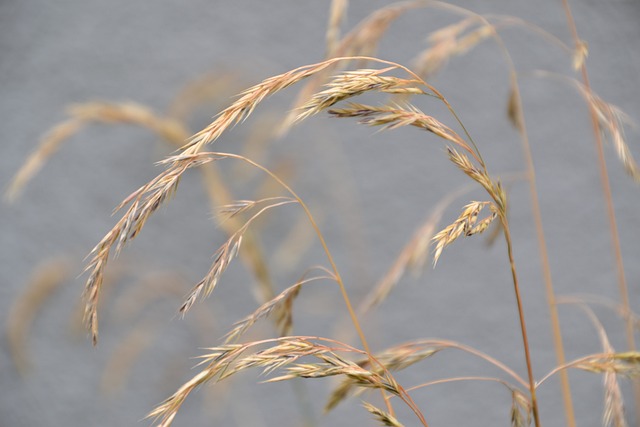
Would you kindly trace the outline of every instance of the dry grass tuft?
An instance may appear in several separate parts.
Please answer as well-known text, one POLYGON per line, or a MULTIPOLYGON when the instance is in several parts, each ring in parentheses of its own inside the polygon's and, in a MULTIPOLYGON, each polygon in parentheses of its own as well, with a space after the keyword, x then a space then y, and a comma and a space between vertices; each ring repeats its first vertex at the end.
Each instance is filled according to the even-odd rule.
POLYGON ((346 108, 336 109, 329 110, 329 113, 335 117, 354 117, 361 118, 359 123, 371 126, 382 126, 382 130, 392 130, 400 127, 409 126, 413 126, 425 130, 466 149, 467 145, 458 134, 451 129, 434 118, 425 114, 417 108, 411 105, 401 106, 383 106, 377 107, 354 103, 350 103, 346 108))
POLYGON ((569 84, 576 89, 583 98, 593 112, 595 123, 603 138, 612 144, 620 161, 621 161, 628 175, 632 177, 636 182, 640 182, 640 169, 629 148, 625 138, 624 125, 634 125, 632 120, 618 107, 605 101, 597 95, 589 88, 582 83, 572 78, 544 71, 536 71, 534 75, 544 78, 556 79, 569 84))
MULTIPOLYGON (((305 103, 318 89, 325 81, 329 72, 334 70, 341 65, 346 66, 350 63, 349 57, 358 57, 359 65, 363 67, 368 61, 362 57, 373 56, 376 52, 378 43, 387 30, 390 24, 405 12, 420 6, 420 1, 415 1, 390 5, 375 11, 365 18, 352 30, 340 40, 336 42, 333 49, 327 49, 327 59, 334 58, 344 58, 346 60, 334 63, 321 72, 317 73, 300 91, 293 104, 292 112, 279 125, 278 135, 282 136, 294 125, 299 107, 305 103)), ((335 1, 331 7, 335 5, 341 1, 335 1)), ((328 38, 331 31, 336 32, 330 29, 327 34, 328 38)))
POLYGON ((194 154, 200 151, 203 147, 219 138, 225 130, 247 118, 255 109, 259 103, 269 96, 286 88, 304 79, 321 72, 340 60, 340 57, 311 65, 301 67, 267 79, 241 93, 240 97, 230 106, 217 115, 216 119, 209 125, 199 132, 195 134, 183 148, 184 154, 194 154))
POLYGON ((515 389, 512 389, 511 423, 511 427, 526 427, 530 425, 532 420, 532 409, 530 399, 521 392, 515 389))
POLYGON ((208 381, 220 381, 232 375, 250 368, 260 368, 266 376, 276 371, 283 370, 285 374, 267 380, 267 382, 283 381, 294 378, 321 378, 329 376, 342 375, 347 376, 359 387, 381 389, 396 395, 402 395, 401 390, 392 378, 369 371, 354 363, 339 356, 336 352, 362 352, 344 344, 330 340, 306 337, 285 337, 277 339, 273 339, 242 344, 229 344, 209 349, 210 353, 202 356, 202 364, 207 365, 203 370, 186 383, 173 395, 151 412, 148 417, 159 419, 158 427, 166 427, 171 424, 182 403, 195 388, 208 381), (299 359, 310 357, 317 359, 317 363, 300 363, 299 359), (269 345, 270 347, 244 355, 249 349, 269 345))
POLYGON ((119 208, 131 201, 132 203, 128 210, 112 229, 94 248, 89 255, 91 259, 85 270, 90 273, 85 286, 84 299, 86 303, 84 318, 91 334, 94 345, 97 344, 98 334, 98 304, 106 266, 111 250, 115 246, 116 256, 126 243, 137 235, 151 214, 156 211, 165 200, 170 197, 177 188, 181 174, 187 169, 220 159, 216 157, 191 156, 182 158, 174 163, 175 167, 166 171, 128 197, 119 208))
POLYGON ((464 207, 464 209, 458 218, 451 224, 435 235, 432 240, 435 244, 433 262, 435 266, 444 248, 463 235, 468 237, 475 234, 479 234, 486 230, 496 217, 498 213, 496 206, 490 202, 481 202, 473 201, 464 207), (478 216, 485 206, 488 206, 492 214, 478 222, 477 221, 478 216))
POLYGON ((468 176, 481 185, 494 199, 500 212, 506 212, 506 196, 500 182, 494 182, 485 170, 477 168, 463 153, 457 152, 454 148, 448 147, 447 149, 450 160, 461 170, 468 176))
MULTIPOLYGON (((402 370, 410 366, 434 355, 445 347, 430 343, 418 342, 409 342, 385 350, 374 357, 377 366, 371 368, 371 360, 367 358, 355 362, 358 366, 367 367, 373 371, 379 373, 402 370)), ((346 378, 342 382, 331 394, 325 406, 325 412, 330 411, 349 396, 358 385, 352 378, 346 378)))
POLYGON ((328 108, 339 102, 370 91, 375 91, 394 94, 426 94, 423 90, 417 87, 421 82, 417 80, 403 79, 391 76, 383 76, 383 74, 398 67, 390 67, 383 69, 362 69, 354 71, 349 71, 334 77, 330 82, 325 85, 327 89, 315 94, 304 104, 298 109, 299 113, 295 120, 297 122, 303 120, 328 108))
POLYGON ((362 402, 362 403, 366 410, 372 414, 381 424, 385 426, 396 427, 404 427, 394 416, 367 402, 362 402))

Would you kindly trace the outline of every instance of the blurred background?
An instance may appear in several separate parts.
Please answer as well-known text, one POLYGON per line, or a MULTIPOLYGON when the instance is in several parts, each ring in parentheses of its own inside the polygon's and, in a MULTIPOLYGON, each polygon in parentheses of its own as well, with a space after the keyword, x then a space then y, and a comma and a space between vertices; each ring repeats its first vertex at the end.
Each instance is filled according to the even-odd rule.
MULTIPOLYGON (((330 1, 183 1, 7 0, 0 2, 0 138, 3 142, 0 175, 3 190, 49 130, 73 117, 85 121, 56 129, 70 134, 13 203, 0 205, 0 310, 4 334, 0 342, 0 426, 69 425, 149 425, 144 415, 195 374, 196 358, 263 302, 264 294, 250 269, 238 258, 224 274, 215 292, 182 320, 176 313, 183 297, 209 270, 215 250, 226 241, 225 228, 215 225, 216 210, 197 170, 186 174, 175 197, 152 217, 141 234, 111 265, 101 309, 100 342, 95 349, 79 322, 85 257, 119 218, 110 214, 124 198, 163 170, 154 164, 178 148, 160 137, 168 131, 174 140, 200 130, 242 90, 269 77, 325 58, 330 1), (149 132, 150 117, 164 118, 167 129, 149 132), (146 124, 139 126, 118 115, 125 111, 146 124)), ((297 85, 265 101, 246 122, 221 137, 214 149, 248 155, 278 173, 306 200, 319 223, 356 306, 366 298, 441 200, 470 181, 447 160, 444 142, 416 128, 385 132, 319 114, 279 137, 276 131, 303 86, 297 85)), ((616 350, 627 350, 623 320, 602 302, 620 301, 608 222, 587 106, 575 87, 561 79, 539 77, 538 69, 577 78, 570 53, 520 24, 498 28, 518 70, 554 284, 558 295, 592 295, 593 307, 616 350)), ((478 348, 527 376, 504 241, 488 245, 486 235, 461 240, 446 249, 435 270, 428 259, 423 274, 403 276, 393 293, 372 312, 362 316, 365 332, 375 350, 419 338, 447 338, 478 348)), ((528 184, 520 178, 526 167, 520 137, 507 118, 509 71, 497 43, 487 38, 428 78, 448 98, 476 142, 493 174, 503 177, 510 199, 510 218, 536 377, 541 378, 556 365, 528 184)), ((334 380, 265 384, 257 371, 249 371, 216 385, 199 389, 185 403, 173 425, 295 426, 300 425, 376 425, 355 397, 324 416, 322 409, 334 380)), ((640 4, 634 0, 571 2, 579 33, 589 46, 587 65, 594 91, 636 121, 640 116, 640 4)), ((276 294, 296 282, 310 266, 329 265, 299 207, 287 206, 271 212, 253 224, 276 294)), ((510 425, 511 394, 497 383, 457 383, 420 389, 413 396, 431 425, 510 425)), ((640 310, 640 239, 638 186, 626 175, 611 144, 605 148, 632 309, 640 310)), ((293 334, 337 337, 359 346, 336 285, 327 281, 305 286, 293 305, 293 334)), ((378 46, 376 56, 410 66, 432 32, 461 20, 452 10, 425 6, 394 17, 378 46)), ((519 17, 574 46, 560 1, 454 1, 479 13, 519 17)), ((491 366, 470 356, 446 351, 397 375, 405 387, 455 375, 500 376, 491 366)), ((596 328, 575 303, 559 307, 568 361, 602 349, 596 328)), ((252 199, 284 194, 261 173, 230 160, 216 169, 233 199, 252 199)), ((601 426, 604 396, 600 375, 570 372, 578 426, 601 426)), ((564 415, 559 383, 555 378, 539 389, 543 425, 563 425, 564 415)), ((341 29, 343 36, 389 1, 351 1, 341 29)), ((456 198, 445 210, 438 230, 451 223, 469 200, 487 200, 479 188, 456 198)), ((431 97, 414 98, 415 105, 453 127, 455 123, 431 97)), ((623 381, 629 425, 635 425, 635 405, 630 383, 623 381)), ((246 340, 274 336, 268 320, 248 332, 246 340)), ((640 157, 637 129, 626 127, 631 152, 640 157)), ((417 425, 410 414, 396 405, 404 425, 417 425)), ((380 395, 369 392, 363 396, 376 402, 380 395)))

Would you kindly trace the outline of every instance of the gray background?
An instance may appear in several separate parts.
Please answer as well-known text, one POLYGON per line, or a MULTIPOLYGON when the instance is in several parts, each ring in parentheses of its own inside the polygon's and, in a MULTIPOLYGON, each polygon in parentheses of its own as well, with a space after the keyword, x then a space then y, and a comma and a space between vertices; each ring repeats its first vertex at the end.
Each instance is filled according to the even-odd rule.
MULTIPOLYGON (((180 299, 163 301, 130 318, 116 318, 113 298, 103 307, 101 341, 95 350, 84 336, 70 333, 69 321, 82 289, 82 258, 115 222, 110 210, 132 191, 160 171, 152 165, 171 151, 147 132, 128 126, 92 126, 70 140, 28 187, 17 204, 0 206, 0 313, 6 314, 37 265, 54 256, 68 256, 73 266, 72 278, 45 303, 27 339, 32 365, 26 377, 16 373, 6 340, 0 341, 0 426, 70 425, 148 425, 143 416, 196 371, 190 371, 200 347, 215 345, 231 324, 256 308, 250 277, 238 262, 228 271, 212 298, 204 302, 217 319, 204 337, 193 332, 200 318, 179 321, 174 315, 180 299), (112 355, 135 323, 153 318, 156 326, 151 346, 141 354, 120 393, 104 394, 100 385, 112 355)), ((46 130, 65 118, 65 105, 92 100, 137 101, 163 112, 183 85, 207 72, 234 72, 238 79, 220 99, 200 111, 189 123, 194 131, 203 128, 233 92, 270 76, 322 59, 329 1, 80 1, 6 0, 0 3, 0 139, 2 143, 0 183, 6 184, 46 130)), ((319 115, 271 145, 264 161, 275 168, 283 158, 296 165, 292 183, 323 219, 322 227, 356 301, 382 275, 439 198, 468 180, 447 161, 441 141, 409 128, 386 134, 319 115)), ((587 108, 574 90, 556 82, 524 78, 522 86, 555 284, 559 294, 591 293, 616 299, 616 282, 587 108)), ((460 341, 492 354, 526 376, 504 245, 500 242, 487 250, 481 237, 458 243, 446 250, 436 270, 416 279, 407 278, 376 314, 365 318, 365 330, 375 348, 422 337, 441 337, 460 341)), ((210 222, 212 214, 195 173, 185 178, 175 200, 159 212, 121 258, 122 265, 137 267, 118 282, 116 297, 139 279, 141 271, 180 272, 187 283, 196 283, 208 269, 211 255, 225 238, 210 222)), ((464 57, 456 58, 433 82, 457 109, 496 175, 523 170, 521 143, 503 115, 508 92, 507 72, 496 45, 486 42, 464 57)), ((250 372, 227 384, 222 391, 197 391, 185 404, 174 425, 301 425, 295 394, 311 396, 312 411, 322 425, 372 424, 355 399, 324 418, 319 417, 329 381, 307 381, 303 393, 286 384, 256 386, 258 372, 250 372)), ((588 65, 594 90, 637 120, 640 115, 640 6, 636 1, 602 0, 572 2, 580 33, 590 46, 588 65)), ((537 378, 552 369, 555 363, 526 183, 517 181, 510 189, 512 228, 537 378)), ((435 387, 414 393, 431 426, 509 424, 510 395, 497 385, 472 383, 435 387)), ((606 149, 633 307, 637 310, 640 288, 638 188, 624 173, 610 147, 606 149)), ((295 334, 350 335, 336 287, 327 284, 302 291, 295 314, 295 334)), ((378 56, 408 64, 429 32, 456 19, 453 15, 424 8, 399 18, 381 44, 378 56)), ((478 12, 512 14, 537 24, 569 43, 571 39, 559 1, 458 2, 478 12)), ((570 60, 557 49, 526 32, 511 29, 503 33, 519 70, 545 69, 571 74, 570 60)), ((484 363, 451 351, 398 376, 405 386, 456 375, 498 375, 484 363)), ((569 359, 600 350, 596 333, 582 312, 571 306, 560 309, 569 359)), ((579 426, 601 425, 602 393, 599 376, 571 373, 579 426)), ((540 390, 543 425, 554 426, 564 423, 557 382, 551 381, 540 390)), ((288 207, 263 224, 267 248, 277 247, 300 212, 288 207)), ((317 244, 296 264, 273 274, 280 290, 289 285, 310 265, 326 264, 317 244)), ((625 349, 622 324, 611 311, 597 309, 616 349, 625 349)), ((351 1, 346 29, 386 2, 351 1)), ((257 114, 287 110, 296 91, 289 90, 268 102, 257 114)), ((252 124, 251 120, 219 141, 218 149, 233 151, 252 124)), ((485 197, 479 190, 456 201, 444 217, 450 221, 467 201, 485 197)), ((233 184, 239 198, 251 197, 256 179, 233 184)), ((417 100, 419 107, 451 123, 430 100, 417 100)), ((627 131, 632 151, 640 158, 635 130, 627 131)), ((626 383, 628 419, 632 424, 634 408, 626 383)), ((417 425, 408 413, 399 409, 405 425, 417 425)), ((223 166, 235 182, 233 166, 223 166)))

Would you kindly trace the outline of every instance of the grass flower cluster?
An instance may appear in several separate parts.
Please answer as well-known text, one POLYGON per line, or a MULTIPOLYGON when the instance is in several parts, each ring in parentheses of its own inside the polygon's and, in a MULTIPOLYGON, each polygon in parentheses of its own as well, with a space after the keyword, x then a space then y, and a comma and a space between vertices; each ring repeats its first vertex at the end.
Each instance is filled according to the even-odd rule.
MULTIPOLYGON (((623 126, 630 121, 624 113, 592 92, 587 76, 587 45, 580 39, 567 1, 563 2, 573 40, 562 41, 532 24, 513 17, 482 15, 442 2, 406 1, 377 10, 341 37, 348 0, 332 0, 326 36, 326 59, 267 78, 242 92, 205 127, 191 136, 180 117, 162 116, 139 104, 89 103, 70 107, 67 120, 53 128, 18 172, 6 193, 12 201, 58 148, 82 128, 92 123, 131 124, 150 130, 173 147, 175 153, 158 163, 162 171, 127 197, 116 209, 118 219, 87 257, 84 293, 84 323, 94 345, 98 343, 100 313, 110 308, 100 303, 113 259, 144 232, 148 221, 177 193, 184 174, 200 171, 225 242, 214 251, 208 271, 176 305, 181 317, 192 316, 191 308, 215 296, 215 287, 225 280, 225 273, 238 257, 254 278, 263 301, 255 311, 239 318, 227 333, 200 355, 196 373, 147 415, 158 426, 178 425, 182 405, 200 385, 231 381, 238 373, 257 368, 266 383, 332 377, 340 379, 321 405, 329 412, 342 402, 361 396, 363 408, 377 424, 389 426, 430 425, 427 405, 413 397, 416 390, 446 383, 481 382, 501 384, 511 396, 511 408, 505 408, 505 425, 542 427, 544 409, 537 392, 551 378, 559 378, 557 397, 563 401, 566 426, 576 426, 568 370, 579 370, 603 376, 604 396, 602 426, 628 426, 620 380, 640 376, 640 355, 633 342, 637 321, 630 303, 608 177, 602 153, 605 140, 609 141, 630 178, 640 181, 640 170, 625 139, 623 126), (388 270, 362 298, 356 301, 314 213, 285 177, 250 154, 222 150, 216 142, 234 126, 247 126, 260 103, 292 86, 299 94, 289 114, 270 124, 272 133, 281 135, 317 115, 374 128, 390 135, 402 128, 420 131, 427 142, 442 147, 442 158, 469 180, 467 187, 450 190, 415 233, 388 270), (536 183, 536 175, 519 85, 520 77, 500 32, 511 27, 531 32, 565 51, 578 76, 536 71, 534 76, 568 82, 584 99, 590 113, 602 179, 618 273, 619 303, 615 304, 627 334, 627 348, 616 352, 591 305, 603 303, 596 298, 561 299, 554 290, 536 183), (524 375, 484 352, 460 342, 423 338, 377 350, 361 320, 391 295, 408 270, 419 270, 448 256, 448 245, 483 232, 504 242, 504 269, 510 273, 508 287, 512 293, 526 371, 524 375), (537 286, 545 289, 557 366, 545 375, 537 377, 527 322, 530 318, 522 292, 510 217, 509 177, 496 175, 483 156, 484 141, 477 141, 449 100, 431 82, 453 57, 467 54, 482 42, 497 44, 509 69, 507 117, 519 134, 526 164, 521 178, 528 182, 543 279, 537 286), (260 233, 253 229, 264 217, 283 209, 300 209, 324 257, 316 266, 302 266, 298 281, 279 291, 272 283, 260 233), (375 57, 376 48, 392 22, 405 13, 423 8, 439 8, 459 18, 455 23, 433 30, 428 38, 429 48, 417 53, 409 66, 375 57), (295 334, 294 310, 304 289, 318 282, 329 283, 340 289, 341 302, 331 307, 348 315, 357 343, 326 337, 295 334), (397 373, 419 365, 428 370, 427 359, 458 350, 496 368, 501 376, 451 376, 428 382, 398 380, 397 373), (601 351, 566 361, 563 337, 571 333, 560 328, 558 304, 578 305, 598 332, 601 351), (222 163, 243 163, 258 172, 276 191, 249 199, 234 199, 228 177, 217 166, 222 163), (276 336, 259 339, 244 339, 253 326, 268 319, 274 324, 276 336), (460 213, 453 222, 441 224, 444 213, 451 206, 460 213), (475 197, 456 207, 457 199, 476 189, 475 197)), ((15 306, 14 319, 28 319, 8 326, 16 360, 25 360, 21 337, 34 309, 52 287, 50 281, 38 277, 31 293, 15 306)), ((627 400, 640 402, 640 386, 634 381, 635 394, 627 400)))

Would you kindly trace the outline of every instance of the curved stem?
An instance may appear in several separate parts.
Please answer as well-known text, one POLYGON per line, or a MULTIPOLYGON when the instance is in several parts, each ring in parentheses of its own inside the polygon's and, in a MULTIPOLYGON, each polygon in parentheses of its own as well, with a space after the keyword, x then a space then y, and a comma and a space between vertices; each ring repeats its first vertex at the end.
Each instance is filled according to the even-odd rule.
POLYGON ((610 357, 612 353, 603 353, 599 354, 594 354, 577 359, 573 361, 557 367, 552 370, 536 383, 536 389, 540 386, 551 377, 557 373, 573 367, 590 360, 592 360, 595 358, 601 358, 610 357))
POLYGON ((459 344, 456 344, 454 347, 474 355, 478 356, 497 367, 509 375, 525 387, 528 387, 528 384, 518 375, 513 370, 509 368, 501 362, 494 358, 471 347, 459 344))
POLYGON ((431 381, 426 383, 420 384, 410 388, 406 391, 413 391, 422 388, 429 387, 433 385, 447 384, 449 383, 465 381, 479 381, 496 382, 501 384, 505 386, 510 389, 514 388, 505 381, 498 378, 492 377, 468 376, 461 377, 454 377, 431 381))

